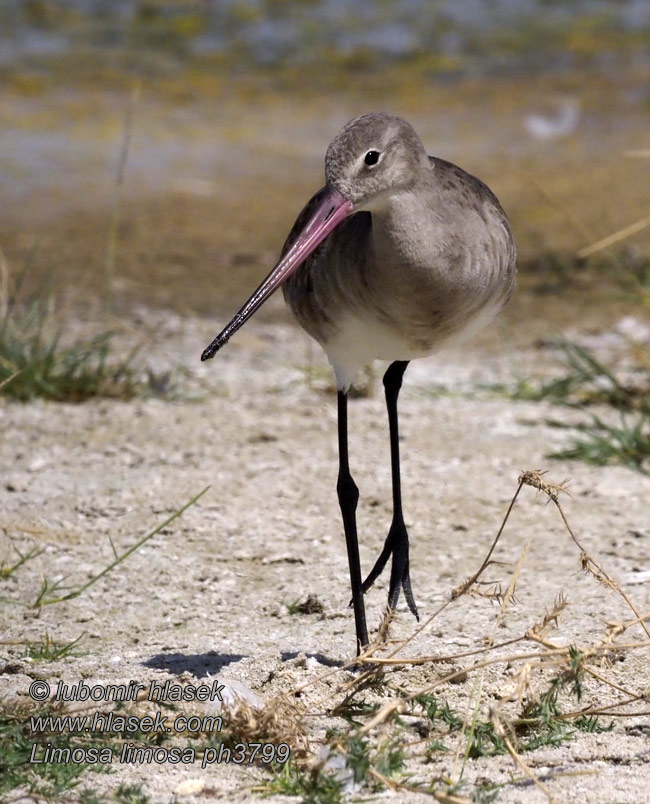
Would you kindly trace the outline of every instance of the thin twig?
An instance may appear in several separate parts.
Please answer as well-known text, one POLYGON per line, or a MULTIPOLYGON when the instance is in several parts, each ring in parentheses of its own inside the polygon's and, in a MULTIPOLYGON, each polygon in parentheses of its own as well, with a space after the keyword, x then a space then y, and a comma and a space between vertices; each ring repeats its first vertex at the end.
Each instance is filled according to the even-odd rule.
POLYGON ((641 231, 650 225, 650 216, 645 217, 617 231, 606 237, 601 239, 590 245, 579 250, 576 255, 580 259, 585 258, 604 249, 641 231))
POLYGON ((496 710, 492 709, 490 713, 490 718, 496 734, 502 739, 510 756, 520 769, 535 785, 547 798, 550 804, 554 804, 554 798, 546 786, 536 776, 516 751, 509 739, 503 726, 496 710))
POLYGON ((553 501, 571 538, 580 551, 583 569, 591 573, 598 580, 620 594, 633 612, 647 635, 650 639, 650 631, 643 618, 629 597, 621 587, 585 549, 579 541, 568 521, 559 499, 560 492, 568 493, 565 487, 566 481, 557 485, 546 482, 542 476, 546 473, 537 470, 522 473, 520 481, 545 493, 553 501))
POLYGON ((523 484, 521 480, 511 500, 498 531, 492 543, 484 560, 478 570, 466 581, 451 592, 449 598, 442 604, 405 640, 387 657, 390 659, 396 656, 411 642, 430 625, 432 621, 454 601, 469 591, 489 564, 491 557, 507 523, 523 484))
POLYGON ((493 552, 503 532, 522 487, 525 483, 520 476, 517 488, 512 498, 500 527, 484 560, 477 572, 461 585, 452 591, 450 599, 454 600, 466 593, 473 586, 489 564, 493 552))
POLYGON ((106 288, 105 305, 107 310, 112 310, 114 289, 115 269, 117 250, 118 231, 120 222, 123 191, 126 172, 126 168, 132 135, 135 110, 140 97, 141 85, 138 81, 132 89, 126 109, 124 125, 116 172, 115 185, 115 193, 106 254, 106 288))

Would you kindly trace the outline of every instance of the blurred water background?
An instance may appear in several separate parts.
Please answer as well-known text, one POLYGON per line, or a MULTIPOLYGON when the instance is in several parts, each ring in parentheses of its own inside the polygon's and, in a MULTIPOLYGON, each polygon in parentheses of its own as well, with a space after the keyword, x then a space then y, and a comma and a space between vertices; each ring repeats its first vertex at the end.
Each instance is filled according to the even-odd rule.
MULTIPOLYGON (((431 152, 461 164, 493 185, 513 220, 524 266, 549 254, 567 255, 647 213, 650 161, 634 157, 650 147, 650 6, 646 0, 349 0, 1 0, 0 17, 0 244, 14 266, 30 261, 70 285, 94 287, 105 266, 109 238, 117 232, 116 287, 125 299, 146 293, 149 301, 204 306, 228 301, 268 267, 296 213, 322 180, 322 157, 329 140, 349 117, 373 109, 392 111, 412 120, 431 152)), ((635 246, 648 247, 642 231, 635 246)))
POLYGON ((186 59, 206 59, 242 70, 251 65, 271 68, 289 65, 330 67, 334 62, 350 67, 382 67, 396 60, 423 60, 430 69, 449 75, 480 75, 513 68, 565 70, 587 63, 613 69, 625 58, 647 61, 650 10, 645 0, 398 0, 211 0, 4 0, 0 13, 0 63, 9 66, 47 56, 85 53, 88 59, 102 59, 120 54, 139 68, 160 69, 186 59))

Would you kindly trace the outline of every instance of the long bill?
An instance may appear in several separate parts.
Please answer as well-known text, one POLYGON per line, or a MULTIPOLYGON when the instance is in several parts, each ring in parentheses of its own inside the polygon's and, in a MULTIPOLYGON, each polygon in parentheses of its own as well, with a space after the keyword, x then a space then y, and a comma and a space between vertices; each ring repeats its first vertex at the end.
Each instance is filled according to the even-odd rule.
POLYGON ((212 358, 220 348, 224 346, 230 338, 257 310, 266 300, 309 256, 324 239, 347 217, 354 211, 354 204, 333 188, 328 188, 325 194, 299 234, 294 243, 244 305, 228 324, 214 339, 201 355, 202 361, 212 358))

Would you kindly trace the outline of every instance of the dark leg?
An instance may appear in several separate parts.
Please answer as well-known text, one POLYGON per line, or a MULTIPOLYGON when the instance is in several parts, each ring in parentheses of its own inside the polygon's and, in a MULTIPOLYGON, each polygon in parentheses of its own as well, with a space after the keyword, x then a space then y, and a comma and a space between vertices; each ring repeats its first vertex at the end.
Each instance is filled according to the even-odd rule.
POLYGON ((357 653, 369 644, 363 596, 356 524, 356 511, 359 495, 358 489, 350 473, 348 457, 347 396, 346 392, 338 391, 338 430, 339 452, 339 472, 337 486, 337 490, 343 521, 347 547, 352 594, 352 603, 354 610, 357 641, 357 653))
POLYGON ((393 517, 389 533, 382 551, 372 570, 362 585, 362 592, 367 591, 384 569, 388 559, 392 555, 391 573, 388 598, 389 607, 395 609, 399 598, 400 588, 404 590, 405 597, 410 610, 419 619, 417 608, 412 594, 409 567, 409 540, 402 511, 399 444, 397 402, 402 383, 403 376, 409 361, 395 361, 388 367, 383 380, 389 421, 393 499, 393 517))

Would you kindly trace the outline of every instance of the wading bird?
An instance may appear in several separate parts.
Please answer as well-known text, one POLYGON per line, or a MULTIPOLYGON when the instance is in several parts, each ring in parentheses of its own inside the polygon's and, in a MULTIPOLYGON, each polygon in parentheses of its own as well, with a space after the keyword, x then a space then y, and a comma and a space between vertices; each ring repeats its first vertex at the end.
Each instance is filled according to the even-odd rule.
POLYGON ((404 372, 411 359, 430 355, 441 347, 473 333, 494 318, 511 296, 515 281, 515 247, 508 220, 497 198, 483 182, 449 162, 428 156, 413 126, 397 116, 372 112, 351 120, 329 145, 325 159, 326 183, 303 208, 286 241, 279 262, 231 321, 202 353, 202 361, 212 357, 281 284, 286 300, 301 326, 323 347, 334 370, 338 389, 339 470, 337 488, 347 547, 358 650, 369 644, 363 597, 391 558, 388 604, 395 609, 402 589, 410 611, 418 618, 409 575, 409 539, 402 512, 397 405, 404 372), (383 378, 389 423, 394 517, 382 551, 366 579, 362 582, 355 516, 359 493, 350 472, 348 456, 347 392, 358 370, 375 359, 392 361, 383 378))

